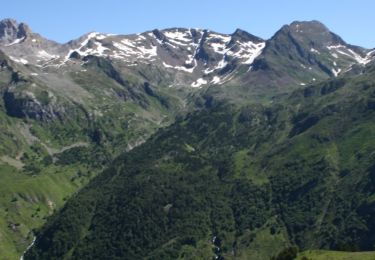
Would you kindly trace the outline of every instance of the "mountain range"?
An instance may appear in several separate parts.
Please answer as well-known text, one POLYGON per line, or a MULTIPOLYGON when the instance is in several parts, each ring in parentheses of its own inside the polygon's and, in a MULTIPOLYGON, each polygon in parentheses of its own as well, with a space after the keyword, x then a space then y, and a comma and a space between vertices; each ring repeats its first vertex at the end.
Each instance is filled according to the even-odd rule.
POLYGON ((213 257, 229 259, 268 259, 287 247, 296 246, 302 249, 330 249, 373 250, 375 244, 373 219, 374 127, 374 81, 375 51, 348 44, 318 21, 296 22, 284 26, 267 41, 240 29, 231 34, 223 34, 203 29, 172 28, 129 35, 117 35, 93 32, 63 44, 46 39, 31 30, 26 24, 10 19, 0 21, 0 180, 8 184, 0 189, 0 256, 6 260, 22 254, 36 235, 35 243, 24 255, 25 259, 143 259, 208 259, 213 257))

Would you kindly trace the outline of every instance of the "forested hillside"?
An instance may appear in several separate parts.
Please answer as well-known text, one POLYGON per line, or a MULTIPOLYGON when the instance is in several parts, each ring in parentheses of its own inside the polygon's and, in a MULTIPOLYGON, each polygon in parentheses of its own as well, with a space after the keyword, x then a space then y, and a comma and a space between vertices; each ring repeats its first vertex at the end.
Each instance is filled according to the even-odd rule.
POLYGON ((39 232, 34 246, 27 253, 24 259, 125 259, 208 259, 215 256, 227 259, 268 259, 288 247, 296 246, 302 249, 373 250, 375 242, 374 210, 375 160, 375 72, 373 66, 367 66, 362 74, 345 76, 311 85, 287 95, 276 96, 272 101, 245 105, 230 105, 223 101, 214 102, 212 106, 189 114, 165 129, 160 130, 144 144, 117 158, 108 169, 97 177, 68 203, 60 212, 49 219, 47 225, 39 232))

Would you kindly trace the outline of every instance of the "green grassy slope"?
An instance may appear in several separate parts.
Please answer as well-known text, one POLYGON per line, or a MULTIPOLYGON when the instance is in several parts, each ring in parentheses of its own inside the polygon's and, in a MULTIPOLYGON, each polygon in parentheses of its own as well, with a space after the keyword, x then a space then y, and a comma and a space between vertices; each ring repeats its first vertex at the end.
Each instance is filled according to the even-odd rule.
POLYGON ((148 109, 144 109, 135 104, 125 104, 107 103, 107 109, 102 109, 103 117, 86 120, 79 119, 80 111, 76 118, 72 117, 65 121, 40 122, 30 119, 18 119, 7 116, 4 112, 0 111, 1 128, 0 133, 0 191, 0 259, 17 259, 32 239, 32 230, 41 226, 49 215, 64 204, 66 199, 76 192, 101 170, 121 151, 132 148, 142 142, 159 127, 169 123, 169 120, 173 117, 169 111, 163 111, 159 104, 151 99, 154 104, 150 104, 148 109))
POLYGON ((77 165, 73 165, 69 167, 49 167, 36 176, 31 176, 17 170, 12 167, 4 165, 0 165, 1 183, 5 184, 0 187, 0 202, 1 206, 0 215, 0 250, 2 259, 18 259, 23 251, 31 242, 33 238, 32 230, 40 227, 45 223, 46 217, 50 215, 62 206, 69 197, 88 181, 88 176, 82 176, 78 177, 78 172, 85 172, 84 167, 77 165))
POLYGON ((310 250, 308 251, 302 252, 298 254, 297 260, 371 260, 375 259, 375 252, 342 252, 336 251, 316 250, 310 250))

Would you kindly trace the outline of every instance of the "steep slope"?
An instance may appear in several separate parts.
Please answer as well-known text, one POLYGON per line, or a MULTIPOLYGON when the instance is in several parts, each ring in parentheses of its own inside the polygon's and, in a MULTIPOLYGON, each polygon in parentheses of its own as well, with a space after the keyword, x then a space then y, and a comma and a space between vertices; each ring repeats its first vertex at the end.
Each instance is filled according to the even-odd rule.
POLYGON ((17 259, 33 238, 33 229, 39 227, 45 222, 45 218, 63 205, 68 198, 83 186, 109 163, 120 151, 129 150, 141 143, 157 128, 168 124, 183 107, 183 102, 177 94, 168 92, 161 88, 157 89, 147 82, 129 77, 123 78, 109 61, 98 57, 90 57, 83 68, 79 65, 71 64, 69 69, 48 71, 30 63, 34 53, 27 54, 28 63, 24 64, 10 54, 13 50, 15 55, 23 52, 17 50, 30 50, 30 41, 26 40, 7 47, 9 56, 0 51, 0 182, 4 184, 0 188, 0 259, 17 259))
POLYGON ((294 22, 289 25, 284 26, 270 39, 266 41, 266 44, 260 55, 256 58, 249 68, 234 71, 235 76, 227 86, 219 88, 212 85, 208 91, 209 95, 215 96, 230 97, 235 100, 244 99, 258 100, 264 98, 269 99, 274 95, 289 92, 301 87, 330 78, 334 78, 341 74, 353 72, 357 73, 364 66, 374 60, 373 56, 375 52, 370 50, 348 44, 322 24, 316 21, 311 21, 307 22, 294 22))
POLYGON ((23 64, 30 64, 28 63, 36 64, 40 62, 45 62, 49 60, 58 57, 53 53, 58 53, 62 47, 57 43, 44 38, 37 33, 33 33, 27 24, 23 23, 19 23, 12 19, 5 19, 0 22, 0 45, 2 50, 12 59, 17 62, 23 64))
POLYGON ((209 109, 191 114, 153 136, 148 142, 115 160, 111 167, 96 178, 64 207, 59 214, 54 216, 37 236, 35 244, 26 255, 26 259, 59 259, 63 257, 74 259, 106 258, 111 259, 185 259, 206 259, 215 256, 228 258, 251 259, 268 259, 285 247, 296 244, 303 249, 324 248, 372 250, 375 242, 374 233, 374 195, 373 178, 375 146, 374 140, 374 99, 375 87, 373 67, 367 67, 362 75, 333 79, 298 90, 267 105, 256 104, 240 107, 219 104, 209 109))

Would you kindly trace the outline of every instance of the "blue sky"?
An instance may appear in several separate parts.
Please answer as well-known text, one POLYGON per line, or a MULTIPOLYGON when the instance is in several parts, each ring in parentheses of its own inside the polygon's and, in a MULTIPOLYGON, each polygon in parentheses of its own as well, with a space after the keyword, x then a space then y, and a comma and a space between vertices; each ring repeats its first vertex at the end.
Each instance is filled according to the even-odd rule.
POLYGON ((371 48, 375 47, 375 1, 371 0, 244 0, 125 0, 86 1, 81 0, 63 0, 59 1, 47 0, 13 0, 1 2, 0 19, 9 17, 27 23, 35 31, 50 39, 60 42, 64 42, 76 38, 85 33, 92 31, 111 33, 127 34, 141 32, 157 28, 181 27, 198 28, 205 28, 224 33, 231 33, 237 28, 243 29, 255 35, 266 39, 272 36, 282 25, 287 24, 295 20, 319 20, 349 43, 371 48))

